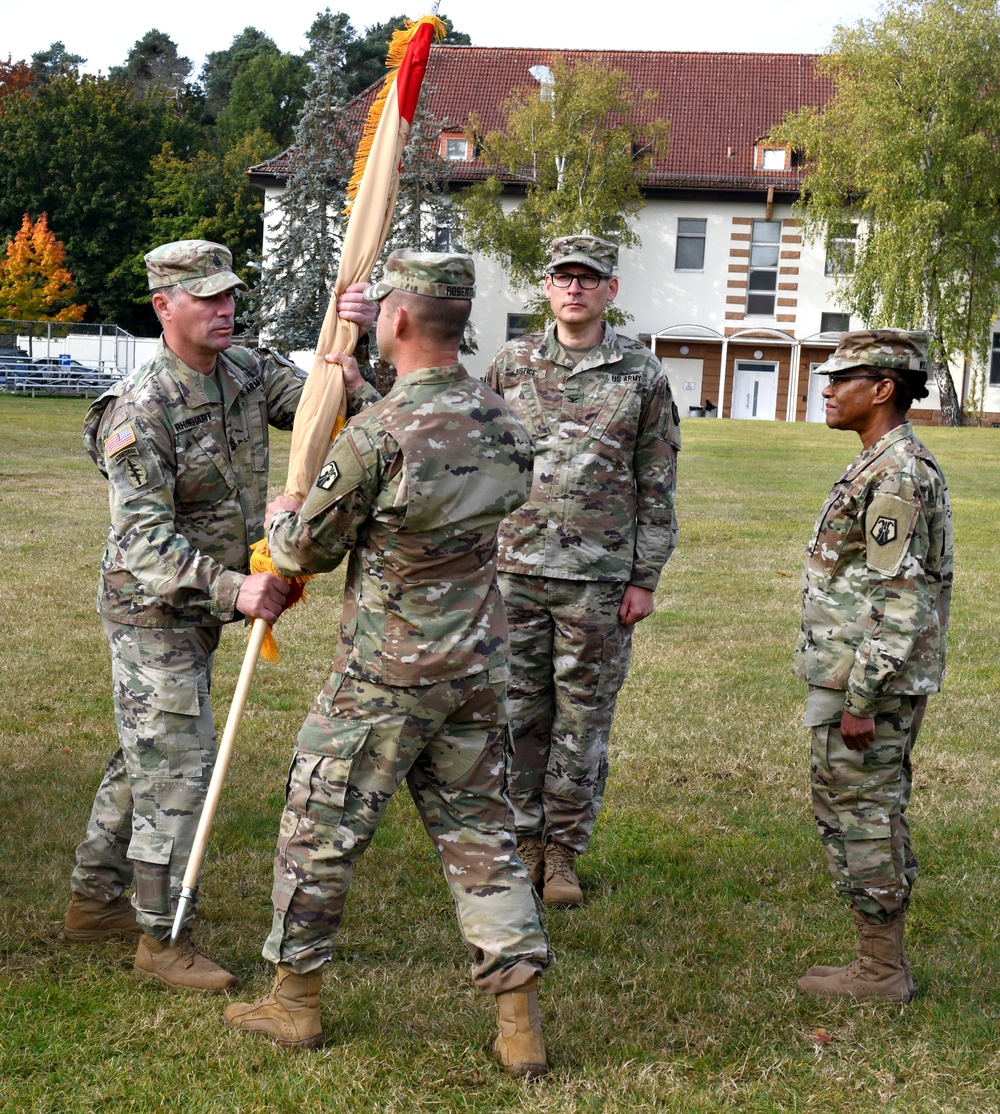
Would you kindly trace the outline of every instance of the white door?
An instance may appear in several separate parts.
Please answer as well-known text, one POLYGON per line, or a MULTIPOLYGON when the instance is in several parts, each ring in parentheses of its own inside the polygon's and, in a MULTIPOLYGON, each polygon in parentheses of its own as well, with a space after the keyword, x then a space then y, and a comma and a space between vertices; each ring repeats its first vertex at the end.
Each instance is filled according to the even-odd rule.
POLYGON ((703 373, 703 359, 686 358, 662 358, 661 363, 667 375, 673 397, 676 403, 682 420, 688 416, 690 407, 699 407, 704 404, 701 392, 703 373))
POLYGON ((734 375, 732 417, 736 419, 774 420, 775 414, 777 387, 777 363, 771 363, 736 361, 734 375))
POLYGON ((807 396, 806 422, 825 422, 825 400, 822 396, 822 392, 828 381, 825 375, 812 375, 813 370, 820 365, 818 361, 809 364, 809 378, 807 396))

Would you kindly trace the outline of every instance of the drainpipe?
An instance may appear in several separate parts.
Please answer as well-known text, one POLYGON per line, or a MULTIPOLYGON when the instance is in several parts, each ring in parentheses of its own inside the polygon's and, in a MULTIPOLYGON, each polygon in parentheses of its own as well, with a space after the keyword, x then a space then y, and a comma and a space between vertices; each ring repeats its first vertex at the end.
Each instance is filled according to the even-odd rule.
POLYGON ((786 420, 793 423, 796 419, 799 386, 801 355, 801 343, 797 341, 792 345, 789 390, 788 401, 786 407, 786 420))
POLYGON ((724 337, 721 349, 720 376, 719 387, 719 403, 717 413, 717 418, 722 418, 724 414, 726 391, 726 375, 728 352, 728 337, 724 337))

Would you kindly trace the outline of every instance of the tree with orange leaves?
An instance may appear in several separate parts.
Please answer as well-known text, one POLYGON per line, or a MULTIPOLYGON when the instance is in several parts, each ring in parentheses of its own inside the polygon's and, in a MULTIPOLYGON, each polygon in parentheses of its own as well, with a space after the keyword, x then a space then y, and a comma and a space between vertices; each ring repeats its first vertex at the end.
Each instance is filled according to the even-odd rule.
POLYGON ((0 103, 6 97, 19 92, 26 91, 31 87, 34 72, 25 60, 14 62, 10 53, 6 62, 0 60, 0 103))
POLYGON ((43 213, 34 223, 26 212, 18 234, 7 245, 6 258, 0 261, 0 314, 9 319, 72 322, 82 320, 87 306, 71 303, 77 292, 71 273, 64 265, 65 255, 63 244, 48 227, 47 214, 43 213))

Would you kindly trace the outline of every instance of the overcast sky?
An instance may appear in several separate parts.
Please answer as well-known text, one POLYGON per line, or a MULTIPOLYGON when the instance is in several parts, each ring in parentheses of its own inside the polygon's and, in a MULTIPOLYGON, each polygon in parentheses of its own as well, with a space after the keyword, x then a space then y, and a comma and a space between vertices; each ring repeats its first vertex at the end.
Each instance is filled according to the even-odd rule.
MULTIPOLYGON (((587 49, 633 49, 719 51, 821 52, 829 43, 835 22, 852 23, 878 14, 877 0, 848 0, 815 8, 798 0, 773 0, 762 6, 739 0, 717 0, 672 4, 578 0, 574 3, 554 3, 550 0, 441 0, 441 13, 481 46, 526 46, 587 49)), ((41 7, 10 1, 0 24, 0 58, 26 59, 60 39, 69 51, 86 57, 85 72, 104 72, 123 61, 133 43, 154 26, 169 35, 195 64, 196 77, 206 53, 226 48, 240 30, 251 24, 269 35, 283 51, 300 53, 306 48, 305 33, 318 12, 328 5, 322 0, 244 0, 236 4, 206 3, 201 0, 171 0, 163 6, 120 2, 89 4, 74 0, 50 0, 41 7)), ((401 13, 417 19, 428 7, 409 6, 405 0, 330 0, 331 10, 347 12, 358 31, 401 13)))

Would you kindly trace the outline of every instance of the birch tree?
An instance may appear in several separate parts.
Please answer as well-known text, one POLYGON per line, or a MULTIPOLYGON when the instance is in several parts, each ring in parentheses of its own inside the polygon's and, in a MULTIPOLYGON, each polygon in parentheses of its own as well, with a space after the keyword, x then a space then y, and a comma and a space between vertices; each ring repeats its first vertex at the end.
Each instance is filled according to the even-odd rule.
POLYGON ((808 239, 832 242, 853 222, 861 224, 853 271, 839 278, 840 298, 868 325, 926 329, 930 338, 930 362, 941 399, 942 421, 961 425, 962 410, 948 364, 949 356, 986 360, 993 318, 1000 306, 1000 60, 1000 14, 995 0, 895 0, 884 7, 879 18, 837 28, 829 53, 818 64, 835 82, 835 93, 822 109, 810 108, 786 120, 773 137, 798 149, 806 158, 805 181, 797 209, 808 239))
MULTIPOLYGON (((583 230, 616 241, 623 249, 640 244, 632 222, 644 203, 641 191, 642 172, 665 148, 669 125, 660 119, 641 126, 638 120, 649 115, 646 102, 654 94, 632 88, 627 75, 597 62, 573 64, 557 54, 549 65, 534 68, 535 80, 511 94, 504 107, 505 128, 482 136, 477 120, 470 121, 470 133, 478 145, 477 157, 496 171, 487 181, 469 187, 457 197, 466 249, 495 258, 504 268, 513 287, 536 286, 549 259, 548 246, 554 237, 583 230), (504 197, 523 192, 523 200, 512 208, 504 197)), ((541 318, 549 306, 540 295, 533 296, 527 307, 541 318)), ((628 318, 613 305, 607 318, 618 325, 628 318)))

